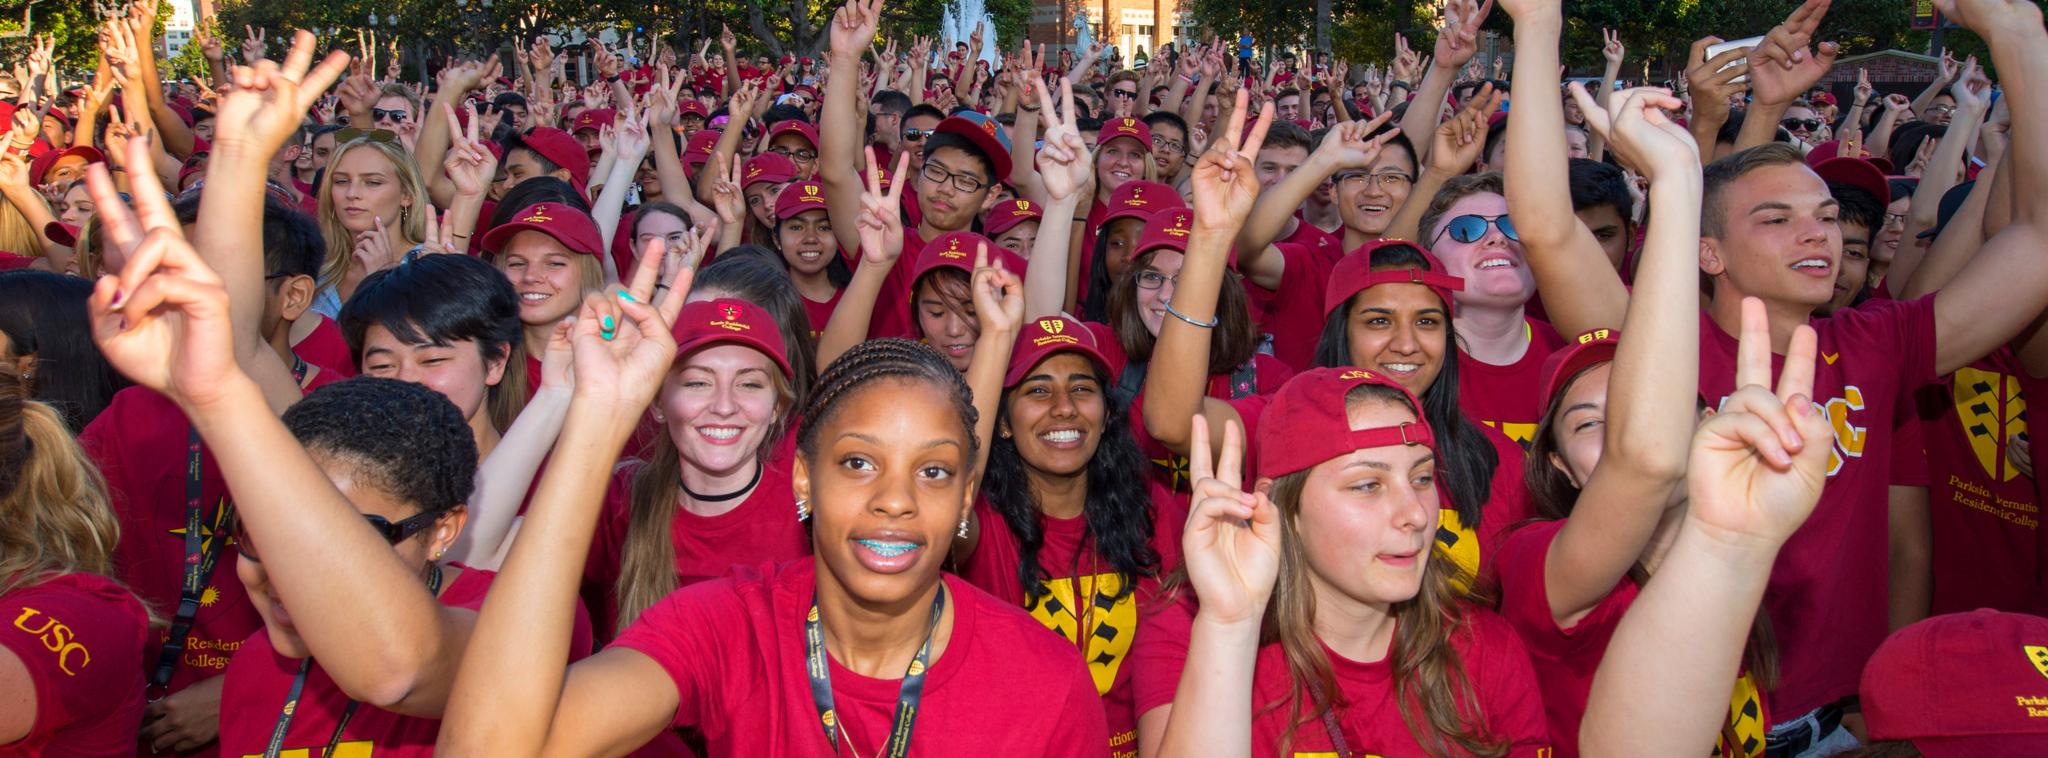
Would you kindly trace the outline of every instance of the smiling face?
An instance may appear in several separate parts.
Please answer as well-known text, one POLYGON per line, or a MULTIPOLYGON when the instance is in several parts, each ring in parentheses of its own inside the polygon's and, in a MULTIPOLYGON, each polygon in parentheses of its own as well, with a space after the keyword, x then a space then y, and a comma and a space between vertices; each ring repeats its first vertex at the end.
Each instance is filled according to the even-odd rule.
POLYGON ((1339 213, 1347 229, 1375 239, 1384 234, 1391 225, 1393 217, 1412 191, 1416 168, 1413 156, 1403 147, 1389 142, 1382 150, 1364 175, 1348 181, 1335 183, 1335 194, 1339 213))
POLYGON ((1111 281, 1119 280, 1131 264, 1135 249, 1144 230, 1145 220, 1135 218, 1121 218, 1110 221, 1102 226, 1098 233, 1107 241, 1103 251, 1105 264, 1111 281))
POLYGON ((1141 320, 1148 332, 1156 338, 1164 322, 1166 311, 1176 289, 1178 275, 1183 267, 1185 258, 1183 253, 1167 248, 1160 248, 1140 256, 1138 267, 1139 286, 1135 290, 1141 320), (1144 285, 1154 281, 1159 284, 1155 289, 1144 285))
MULTIPOLYGON (((1440 514, 1434 455, 1427 447, 1416 445, 1360 449, 1311 467, 1303 483, 1292 525, 1317 590, 1370 606, 1383 606, 1410 600, 1417 596, 1434 544, 1440 514)), ((1352 430, 1387 427, 1419 421, 1414 409, 1387 400, 1367 400, 1346 409, 1352 430)))
POLYGON ((767 151, 784 155, 796 165, 800 178, 807 179, 815 175, 817 156, 816 147, 799 132, 783 132, 772 139, 767 151))
POLYGON ((1370 287, 1352 298, 1349 305, 1346 335, 1352 365, 1391 377, 1418 398, 1432 385, 1442 370, 1447 350, 1450 319, 1442 301, 1434 290, 1420 284, 1386 283, 1370 287))
POLYGON ((714 344, 679 358, 663 386, 657 402, 669 436, 685 465, 711 475, 729 475, 753 466, 763 440, 778 422, 784 406, 775 381, 781 370, 769 356, 753 348, 736 344, 714 344))
POLYGON ((794 470, 795 494, 811 504, 813 541, 821 593, 835 587, 867 607, 894 608, 919 597, 936 582, 956 530, 973 497, 971 436, 944 389, 924 379, 892 378, 868 382, 843 399, 816 431, 815 455, 799 455, 794 470))
POLYGON ((1582 372, 1568 384, 1558 405, 1558 413, 1549 429, 1556 449, 1547 462, 1567 475, 1575 486, 1583 487, 1598 463, 1603 452, 1605 437, 1605 412, 1612 362, 1599 364, 1582 372))
POLYGON ((1043 474, 1062 477, 1084 475, 1101 440, 1109 410, 1103 387, 1092 362, 1080 352, 1063 352, 1052 355, 1033 367, 1021 382, 1006 394, 1005 414, 999 421, 998 434, 1012 440, 1026 466, 1043 474))
POLYGON ((1876 236, 1871 252, 1872 259, 1888 266, 1895 258, 1904 237, 1905 219, 1911 204, 1911 195, 1906 195, 1892 201, 1886 208, 1882 227, 1876 236))
POLYGON ((528 325, 552 324, 574 312, 582 300, 582 280, 578 255, 547 234, 534 230, 523 230, 513 236, 497 257, 496 264, 512 283, 519 296, 520 321, 528 325))
POLYGON ((1149 148, 1132 137, 1117 137, 1098 149, 1096 160, 1096 173, 1099 193, 1104 197, 1117 188, 1130 181, 1144 179, 1144 164, 1150 160, 1149 148))
POLYGON ((397 168, 382 152, 366 147, 358 147, 341 154, 329 169, 331 204, 342 226, 353 234, 378 229, 382 225, 398 224, 403 209, 411 205, 412 199, 407 197, 397 176, 397 168))
POLYGON ((1870 269, 1872 242, 1872 234, 1866 226, 1844 219, 1839 222, 1842 248, 1834 289, 1829 304, 1823 309, 1830 314, 1848 307, 1865 286, 1870 269))
POLYGON ((1295 121, 1301 118, 1301 98, 1298 92, 1290 92, 1279 97, 1276 102, 1275 117, 1277 121, 1295 121))
POLYGON ((776 227, 777 240, 784 259, 793 273, 809 277, 823 275, 832 260, 831 242, 834 238, 826 211, 818 209, 802 212, 792 218, 781 221, 776 227))
POLYGON ((956 369, 964 373, 971 362, 975 340, 979 337, 979 327, 965 275, 956 269, 938 269, 920 277, 913 290, 913 305, 920 333, 928 344, 939 350, 956 369))
POLYGON ((360 361, 364 375, 418 383, 439 392, 456 406, 466 420, 474 419, 478 411, 485 407, 491 389, 502 380, 507 360, 502 354, 497 360, 486 361, 484 346, 476 341, 442 344, 405 342, 380 323, 366 328, 360 361))
POLYGON ((1254 169, 1262 191, 1271 189, 1304 163, 1308 156, 1308 150, 1302 147, 1289 145, 1290 146, 1263 148, 1258 151, 1254 169))
POLYGON ((1433 228, 1427 231, 1432 253, 1443 261, 1446 274, 1465 279, 1465 289, 1456 295, 1458 306, 1472 305, 1497 308, 1517 308, 1526 303, 1535 293, 1533 274, 1527 265, 1521 244, 1506 237, 1495 223, 1487 225, 1483 236, 1474 242, 1460 242, 1446 228, 1460 216, 1473 215, 1489 218, 1507 215, 1508 207, 1504 196, 1489 192, 1478 192, 1459 199, 1440 216, 1433 228))
POLYGON ((1701 269, 1715 278, 1717 299, 1724 295, 1735 297, 1754 296, 1764 299, 1767 305, 1790 304, 1818 308, 1832 299, 1841 246, 1838 206, 1819 177, 1805 165, 1788 163, 1759 167, 1723 186, 1719 192, 1720 237, 1702 236, 1701 269))
MULTIPOLYGON (((634 231, 635 251, 645 250, 648 244, 658 240, 665 246, 667 252, 673 257, 683 250, 688 240, 690 230, 681 218, 666 212, 650 212, 641 216, 634 231)), ((670 259, 666 257, 663 262, 665 268, 670 259)))

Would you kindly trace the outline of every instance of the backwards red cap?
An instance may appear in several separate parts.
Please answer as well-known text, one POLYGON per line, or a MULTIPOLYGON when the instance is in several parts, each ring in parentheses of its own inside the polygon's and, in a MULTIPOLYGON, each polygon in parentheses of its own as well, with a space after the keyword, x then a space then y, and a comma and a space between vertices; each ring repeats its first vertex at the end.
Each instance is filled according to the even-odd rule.
POLYGON ((999 203, 984 214, 983 222, 985 232, 991 236, 998 236, 1026 221, 1038 221, 1043 219, 1043 210, 1031 201, 1019 198, 1014 200, 999 203))
POLYGON ((1366 243, 1348 253, 1334 266, 1326 288, 1324 306, 1325 316, 1339 309, 1353 296, 1373 286, 1390 283, 1408 283, 1425 285, 1435 292, 1443 302, 1447 315, 1454 315, 1454 293, 1464 289, 1464 280, 1441 272, 1444 266, 1434 256, 1409 242, 1397 239, 1381 239, 1366 243), (1372 270, 1372 254, 1379 249, 1396 246, 1409 247, 1419 253, 1429 265, 1428 270, 1417 268, 1399 268, 1376 271, 1372 270))
POLYGON ((935 133, 954 134, 963 137, 976 146, 992 164, 993 178, 997 181, 1008 179, 1012 169, 1012 159, 1009 138, 1000 123, 987 115, 972 111, 963 111, 941 121, 934 129, 935 133))
POLYGON ((1582 333, 1570 344, 1547 357, 1541 369, 1541 399, 1547 407, 1565 388, 1565 384, 1585 369, 1614 359, 1619 337, 1618 331, 1600 327, 1582 333))
POLYGON ((698 349, 716 344, 740 344, 760 351, 772 359, 787 379, 793 376, 781 330, 774 318, 760 306, 738 299, 721 298, 707 301, 695 301, 685 304, 672 327, 672 333, 677 344, 675 357, 678 361, 698 349))
POLYGON ((594 222, 589 215, 569 205, 543 202, 535 204, 520 212, 513 221, 494 227, 479 240, 480 250, 493 255, 502 252, 502 247, 521 231, 538 231, 554 239, 571 252, 595 256, 600 254, 602 247, 601 236, 594 222))
POLYGON ((1971 612, 1936 616, 1895 631, 1868 660, 1861 678, 1860 697, 1870 737, 1873 741, 1908 740, 1927 758, 1993 758, 2048 755, 2048 618, 1982 609, 1971 612))
POLYGON ((806 181, 787 184, 775 200, 775 219, 786 220, 808 211, 815 210, 823 211, 827 209, 821 184, 814 181, 806 181))
POLYGON ((1811 165, 1812 169, 1826 182, 1846 184, 1860 188, 1872 195, 1880 207, 1888 205, 1891 201, 1889 183, 1881 169, 1868 160, 1854 157, 1837 157, 1822 160, 1811 165))
POLYGON ((1114 220, 1124 218, 1148 218, 1163 209, 1187 207, 1185 202, 1171 186, 1159 182, 1142 180, 1131 180, 1114 189, 1106 204, 1107 212, 1101 223, 1105 225, 1114 220))
POLYGON ((1392 379, 1356 367, 1316 368, 1294 376, 1275 393, 1259 421, 1257 433, 1257 477, 1275 478, 1304 470, 1356 450, 1401 445, 1420 445, 1434 450, 1434 437, 1413 396, 1392 379), (1417 420, 1393 426, 1351 430, 1345 398, 1354 388, 1367 384, 1389 387, 1401 393, 1417 416, 1417 420))
POLYGON ((1120 367, 1114 366, 1101 346, 1095 331, 1082 322, 1054 314, 1028 323, 1020 331, 1005 376, 1003 385, 1006 389, 1017 385, 1037 366, 1046 359, 1060 352, 1080 352, 1106 373, 1115 374, 1120 367))
POLYGON ((536 127, 520 137, 524 145, 556 165, 570 172, 572 186, 581 191, 588 185, 591 168, 591 159, 584 147, 567 132, 550 127, 536 127))

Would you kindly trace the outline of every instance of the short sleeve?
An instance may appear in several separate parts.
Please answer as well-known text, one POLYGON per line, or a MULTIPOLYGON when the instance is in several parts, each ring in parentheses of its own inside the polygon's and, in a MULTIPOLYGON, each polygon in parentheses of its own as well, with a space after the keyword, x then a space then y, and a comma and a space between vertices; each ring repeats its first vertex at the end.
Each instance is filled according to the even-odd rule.
MULTIPOLYGON (((1552 650, 1555 655, 1564 655, 1582 630, 1615 624, 1633 601, 1634 593, 1611 591, 1588 613, 1569 628, 1558 626, 1548 604, 1546 575, 1547 555, 1566 522, 1550 521, 1530 525, 1513 531, 1503 542, 1496 562, 1501 590, 1500 613, 1533 648, 1556 646, 1564 649, 1552 650)), ((1599 643, 1604 646, 1606 638, 1601 636, 1599 643)))
POLYGON ((668 674, 677 688, 678 706, 672 725, 677 727, 700 726, 708 733, 719 731, 709 723, 721 711, 723 668, 727 664, 758 673, 765 665, 750 651, 743 649, 749 633, 744 609, 730 579, 699 583, 672 593, 646 611, 609 646, 637 650, 657 662, 668 674))
POLYGON ((136 675, 147 629, 141 604, 107 580, 83 576, 62 577, 48 584, 10 594, 0 601, 0 614, 10 622, 0 626, 0 645, 22 661, 33 683, 37 717, 29 734, 42 735, 104 719, 130 701, 138 701, 144 681, 136 675), (95 591, 70 584, 75 578, 104 584, 104 591, 95 591))
POLYGON ((1051 722, 1045 749, 1045 755, 1066 756, 1101 755, 1109 739, 1106 713, 1087 666, 1075 665, 1067 667, 1070 671, 1064 700, 1060 707, 1057 718, 1051 722))
POLYGON ((1148 711, 1172 704, 1186 659, 1194 611, 1194 601, 1191 590, 1183 587, 1180 596, 1152 613, 1141 614, 1138 638, 1133 644, 1131 661, 1136 667, 1134 678, 1135 714, 1141 717, 1148 711))

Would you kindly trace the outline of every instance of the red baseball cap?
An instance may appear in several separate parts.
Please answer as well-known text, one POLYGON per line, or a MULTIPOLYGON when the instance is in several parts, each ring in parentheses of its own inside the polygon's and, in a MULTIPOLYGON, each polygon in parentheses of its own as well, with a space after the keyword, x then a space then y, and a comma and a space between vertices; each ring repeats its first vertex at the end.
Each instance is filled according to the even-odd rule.
POLYGON ((1070 351, 1082 353, 1105 373, 1114 373, 1114 367, 1099 343, 1096 333, 1082 322, 1059 315, 1053 315, 1027 323, 1020 331, 1005 374, 1003 385, 1005 389, 1016 386, 1040 363, 1057 353, 1070 351))
POLYGON ((795 165, 790 159, 775 153, 764 153, 747 160, 743 169, 742 189, 747 188, 759 183, 783 183, 792 181, 797 177, 798 171, 795 165))
POLYGON ((707 163, 721 134, 721 130, 702 129, 690 135, 683 154, 683 161, 690 166, 700 166, 707 163))
POLYGON ((1361 369, 1324 367, 1297 374, 1280 387, 1261 416, 1257 431, 1257 477, 1275 478, 1307 469, 1356 450, 1401 445, 1420 445, 1434 449, 1434 436, 1414 397, 1392 379, 1361 369), (1345 399, 1354 388, 1370 384, 1398 390, 1416 412, 1417 420, 1393 426, 1351 430, 1345 399))
POLYGON ((709 111, 702 102, 693 97, 682 99, 678 106, 677 112, 679 118, 684 115, 695 115, 708 118, 709 111))
POLYGON ((80 227, 53 220, 47 223, 44 228, 44 235, 53 242, 66 247, 77 247, 78 238, 80 233, 80 227))
POLYGON ((59 151, 55 150, 47 151, 36 157, 29 167, 29 179, 32 184, 42 184, 46 173, 62 158, 75 156, 83 158, 87 164, 105 162, 106 158, 100 150, 90 146, 78 146, 59 151))
POLYGON ((983 235, 967 232, 952 232, 934 239, 920 251, 912 278, 913 283, 935 269, 946 267, 955 268, 971 275, 973 271, 976 246, 983 243, 987 246, 990 263, 994 264, 1000 262, 1005 269, 1021 277, 1025 270, 1026 261, 1020 256, 1000 247, 983 235))
POLYGON ((588 109, 578 114, 573 123, 572 132, 586 130, 601 130, 604 126, 612 125, 615 115, 615 111, 608 109, 588 109))
POLYGON ((985 233, 990 236, 998 236, 1026 221, 1038 221, 1043 219, 1043 208, 1028 200, 1020 198, 1000 203, 986 212, 983 219, 985 233))
POLYGON ((1182 207, 1161 209, 1147 218, 1144 230, 1133 253, 1134 259, 1156 249, 1169 248, 1177 252, 1185 252, 1192 225, 1192 210, 1182 207))
POLYGON ((1464 289, 1464 280, 1441 272, 1444 267, 1434 256, 1409 242, 1397 239, 1381 239, 1366 243, 1348 253, 1334 266, 1326 287, 1324 306, 1326 316, 1341 307, 1353 296, 1373 286, 1388 283, 1410 283, 1424 285, 1435 291, 1444 303, 1446 315, 1454 315, 1454 293, 1464 289), (1394 246, 1404 246, 1414 249, 1429 263, 1429 269, 1397 268, 1374 271, 1372 267, 1372 254, 1377 250, 1394 246))
POLYGON ((760 351, 772 359, 787 379, 793 376, 781 330, 774 318, 760 306, 738 299, 721 298, 713 300, 687 302, 672 327, 672 334, 677 344, 675 359, 680 360, 695 350, 717 344, 740 344, 760 351))
POLYGON ((591 159, 586 149, 567 132, 550 127, 536 127, 520 137, 526 147, 555 164, 570 172, 572 185, 581 192, 588 184, 591 167, 591 159))
POLYGON ((1891 203, 1889 184, 1884 173, 1868 160, 1852 157, 1837 157, 1822 160, 1812 165, 1812 169, 1825 181, 1858 187, 1873 195, 1880 207, 1891 203))
POLYGON ((1100 127, 1097 138, 1097 147, 1102 146, 1114 139, 1126 137, 1138 140, 1142 150, 1150 152, 1152 140, 1150 129, 1146 123, 1139 119, 1130 117, 1121 117, 1107 120, 1100 127))
POLYGON ((1581 372, 1598 364, 1613 361, 1620 336, 1617 330, 1598 328, 1582 333, 1570 344, 1547 357, 1541 369, 1541 383, 1542 393, 1539 397, 1546 405, 1551 402, 1565 389, 1565 384, 1581 372))
POLYGON ((944 119, 934 128, 934 133, 954 134, 963 137, 976 146, 992 164, 994 179, 998 181, 1007 179, 1010 175, 1012 168, 1009 140, 1005 131, 998 121, 986 115, 972 111, 963 111, 958 114, 944 119))
POLYGON ((570 205, 544 202, 535 204, 521 211, 513 221, 494 227, 481 238, 479 246, 486 254, 496 255, 518 232, 530 230, 542 232, 573 252, 588 255, 599 255, 602 249, 601 235, 590 216, 570 205))
POLYGON ((2048 689, 2048 618, 1982 609, 1929 618, 1894 632, 1869 659, 1861 676, 1860 699, 1872 741, 1907 740, 1927 758, 1992 758, 2048 755, 2048 689))
POLYGON ((776 137, 785 133, 795 133, 802 136, 811 143, 813 150, 819 146, 819 136, 816 127, 808 122, 796 119, 789 119, 775 123, 770 129, 766 138, 771 141, 776 137))
POLYGON ((1187 207, 1184 201, 1169 185, 1158 182, 1142 180, 1133 180, 1124 183, 1113 191, 1106 205, 1108 211, 1101 222, 1104 226, 1114 220, 1124 218, 1147 218, 1163 209, 1187 207))
POLYGON ((775 217, 779 220, 788 219, 807 211, 828 209, 822 191, 822 185, 816 181, 792 182, 785 186, 776 199, 775 208, 775 217))

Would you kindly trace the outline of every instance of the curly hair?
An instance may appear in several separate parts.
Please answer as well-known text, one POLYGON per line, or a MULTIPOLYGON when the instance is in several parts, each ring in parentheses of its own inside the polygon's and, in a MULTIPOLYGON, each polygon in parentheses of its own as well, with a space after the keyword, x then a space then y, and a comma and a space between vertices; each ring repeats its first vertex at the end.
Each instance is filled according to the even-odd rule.
POLYGON ((309 453, 346 464, 356 478, 397 499, 417 506, 424 512, 444 512, 466 504, 474 486, 479 457, 471 430, 454 404, 437 391, 415 383, 372 377, 357 377, 316 389, 284 412, 282 421, 309 453))
MULTIPOLYGON (((1156 576, 1162 559, 1150 543, 1154 532, 1154 516, 1145 477, 1148 465, 1129 430, 1128 400, 1105 391, 1103 424, 1085 470, 1086 490, 1083 511, 1085 521, 1084 548, 1092 541, 1094 550, 1108 561, 1120 578, 1119 600, 1133 592, 1138 576, 1156 576)), ((1050 578, 1037 559, 1045 539, 1036 498, 1030 486, 1029 466, 1012 438, 996 435, 982 480, 982 492, 1019 542, 1018 579, 1025 592, 1026 608, 1035 608, 1045 593, 1042 582, 1050 578)), ((1006 392, 1001 399, 997 417, 1008 418, 1012 393, 1006 392)), ((1098 370, 1095 377, 1099 387, 1109 388, 1112 380, 1098 370)))

